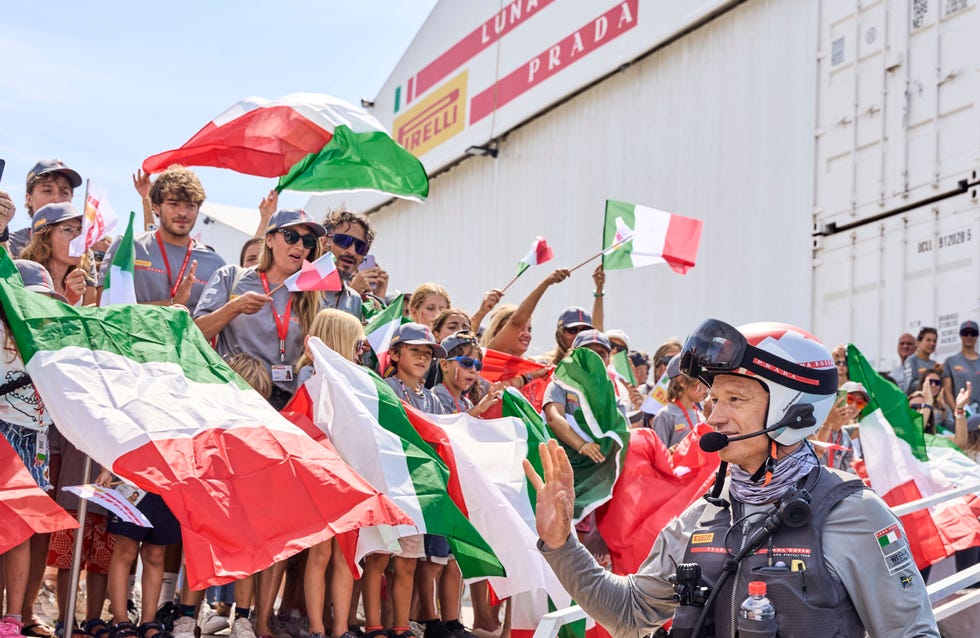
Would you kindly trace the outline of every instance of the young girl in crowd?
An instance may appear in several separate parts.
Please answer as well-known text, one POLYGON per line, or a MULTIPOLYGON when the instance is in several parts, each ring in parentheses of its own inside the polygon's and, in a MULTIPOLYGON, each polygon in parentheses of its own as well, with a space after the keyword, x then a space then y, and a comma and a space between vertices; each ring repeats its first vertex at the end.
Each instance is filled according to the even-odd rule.
MULTIPOLYGON (((444 410, 432 391, 424 387, 424 379, 434 359, 444 359, 447 353, 436 340, 427 326, 415 322, 400 325, 395 331, 389 347, 389 353, 394 373, 385 380, 399 399, 423 412, 433 414, 443 414, 444 410)), ((409 626, 409 621, 417 560, 426 556, 422 534, 400 538, 401 552, 392 557, 394 572, 394 581, 392 585, 393 627, 392 638, 413 638, 409 626)), ((368 581, 366 569, 363 586, 366 621, 366 638, 375 638, 385 633, 380 622, 380 611, 375 615, 375 609, 380 610, 380 600, 374 601, 373 596, 380 594, 380 585, 368 581)), ((374 571, 382 558, 370 554, 365 563, 374 571)))
MULTIPOLYGON (((354 588, 354 580, 336 536, 310 548, 307 557, 303 575, 305 600, 310 626, 311 638, 326 638, 324 614, 326 594, 326 571, 329 563, 331 567, 329 598, 332 602, 331 629, 333 638, 353 638, 353 634, 348 631, 348 623, 354 588)), ((353 315, 337 309, 327 308, 319 312, 312 323, 305 344, 312 337, 317 337, 328 347, 352 362, 358 362, 364 348, 365 340, 362 325, 353 315)), ((308 345, 304 345, 304 353, 297 363, 297 376, 302 384, 314 374, 312 355, 308 345)), ((372 574, 372 580, 376 577, 380 583, 380 574, 372 574)))
MULTIPOLYGON (((470 331, 471 322, 469 316, 463 311, 457 308, 448 308, 438 314, 432 323, 432 329, 435 340, 441 342, 451 335, 461 331, 470 331)), ((440 365, 432 365, 425 379, 425 386, 431 389, 437 387, 442 378, 440 365)))
POLYGON ((449 295, 445 288, 435 283, 425 283, 416 288, 411 295, 409 303, 409 313, 412 321, 431 328, 437 316, 443 311, 451 307, 449 295))
POLYGON ((693 431, 696 425, 704 420, 698 404, 703 401, 707 395, 707 387, 697 379, 693 379, 682 374, 678 375, 670 379, 668 387, 668 402, 659 412, 653 422, 653 430, 663 442, 667 448, 674 448, 688 434, 693 431))
POLYGON ((486 393, 480 392, 479 373, 482 368, 482 351, 475 335, 466 331, 460 331, 443 339, 441 345, 447 352, 447 357, 437 362, 441 372, 441 382, 433 388, 433 393, 447 414, 466 412, 473 417, 480 417, 488 408, 499 400, 501 392, 505 386, 499 382, 491 385, 486 393))
POLYGON ((941 391, 942 385, 941 368, 937 366, 922 373, 919 378, 916 389, 923 394, 923 409, 931 412, 932 421, 936 429, 942 428, 949 432, 954 430, 954 419, 953 408, 947 405, 941 391))

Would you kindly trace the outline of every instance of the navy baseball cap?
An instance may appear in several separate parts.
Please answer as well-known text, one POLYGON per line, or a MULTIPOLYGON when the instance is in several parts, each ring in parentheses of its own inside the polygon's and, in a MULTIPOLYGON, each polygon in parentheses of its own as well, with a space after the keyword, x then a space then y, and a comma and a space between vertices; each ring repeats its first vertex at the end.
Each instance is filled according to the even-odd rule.
POLYGON ((73 219, 81 219, 82 213, 78 212, 69 202, 48 204, 36 211, 32 219, 31 226, 33 233, 47 226, 53 225, 61 222, 73 219))
POLYGON ((978 328, 978 322, 971 320, 967 320, 960 324, 959 331, 959 335, 963 336, 964 332, 969 331, 976 333, 980 332, 980 328, 978 328))
POLYGON ((398 344, 417 345, 426 345, 432 348, 434 358, 445 358, 447 354, 446 350, 435 339, 434 335, 428 327, 421 324, 411 322, 400 325, 395 331, 390 342, 390 346, 394 346, 398 344))
POLYGON ((600 346, 611 352, 612 348, 610 342, 604 333, 594 329, 589 329, 578 333, 572 343, 572 350, 589 345, 595 344, 600 346))
POLYGON ((559 316, 557 327, 560 329, 572 328, 581 326, 585 326, 589 328, 593 328, 591 314, 582 307, 572 306, 565 309, 559 316))
POLYGON ((297 209, 293 210, 282 210, 275 213, 270 219, 266 229, 266 235, 280 229, 290 227, 302 225, 307 227, 316 237, 324 237, 326 234, 326 229, 320 223, 316 221, 303 209, 297 209))
POLYGON ((43 294, 67 303, 65 297, 55 291, 52 277, 45 267, 38 263, 33 261, 20 259, 15 259, 14 262, 20 274, 26 289, 32 291, 43 294))
POLYGON ((26 182, 28 191, 30 191, 32 184, 38 177, 52 173, 59 173, 66 177, 73 188, 79 187, 82 182, 81 176, 75 171, 66 166, 60 159, 40 160, 31 170, 27 176, 26 182))

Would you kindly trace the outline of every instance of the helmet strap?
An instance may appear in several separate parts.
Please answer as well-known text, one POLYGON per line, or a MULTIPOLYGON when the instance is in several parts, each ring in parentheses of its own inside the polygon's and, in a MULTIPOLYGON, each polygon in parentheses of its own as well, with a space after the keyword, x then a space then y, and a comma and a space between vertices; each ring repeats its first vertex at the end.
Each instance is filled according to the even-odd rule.
POLYGON ((772 479, 777 451, 777 444, 775 440, 770 440, 770 451, 765 461, 752 476, 750 480, 757 483, 765 475, 765 480, 762 484, 763 487, 769 485, 772 479))

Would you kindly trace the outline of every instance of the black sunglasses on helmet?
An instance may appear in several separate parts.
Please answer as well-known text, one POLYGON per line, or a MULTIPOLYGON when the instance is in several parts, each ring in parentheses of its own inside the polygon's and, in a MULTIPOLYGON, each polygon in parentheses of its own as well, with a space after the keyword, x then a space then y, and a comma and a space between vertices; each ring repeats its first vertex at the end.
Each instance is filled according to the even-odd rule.
POLYGON ((302 240, 304 248, 308 249, 312 249, 318 244, 318 239, 312 234, 302 235, 296 231, 290 228, 281 228, 276 231, 282 234, 284 241, 288 244, 293 245, 302 240))
POLYGON ((689 377, 701 379, 709 387, 717 374, 731 374, 742 368, 777 384, 810 394, 833 394, 837 388, 837 369, 808 368, 789 361, 751 345, 735 327, 715 319, 708 319, 701 323, 687 339, 680 356, 680 371, 689 377))

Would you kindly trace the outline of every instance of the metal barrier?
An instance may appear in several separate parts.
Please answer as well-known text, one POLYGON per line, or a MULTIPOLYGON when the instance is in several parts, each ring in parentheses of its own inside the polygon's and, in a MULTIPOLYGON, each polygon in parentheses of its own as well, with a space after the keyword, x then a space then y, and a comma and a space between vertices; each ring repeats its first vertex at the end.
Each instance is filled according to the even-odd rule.
MULTIPOLYGON (((980 582, 980 563, 927 586, 928 595, 937 622, 947 618, 980 603, 980 589, 972 590, 965 594, 942 604, 937 604, 955 593, 975 583, 980 582)), ((544 614, 532 638, 556 638, 559 630, 563 625, 586 618, 587 614, 578 605, 544 614)), ((891 508, 896 515, 900 517, 968 493, 980 493, 980 483, 958 488, 913 501, 891 508)))

